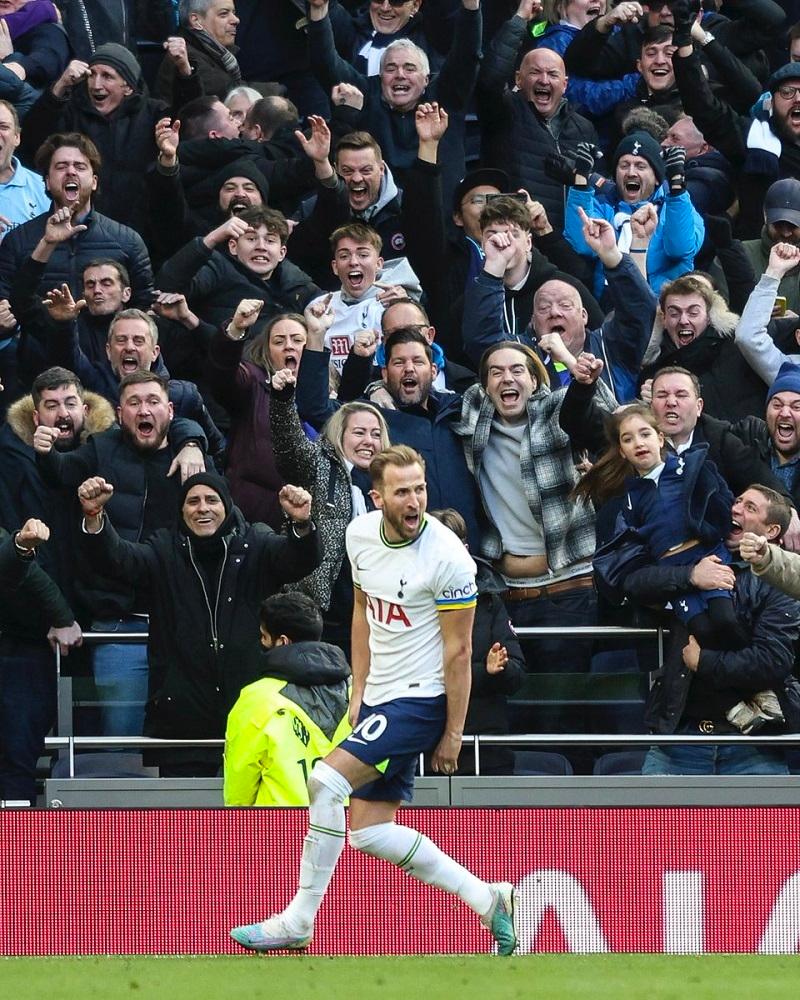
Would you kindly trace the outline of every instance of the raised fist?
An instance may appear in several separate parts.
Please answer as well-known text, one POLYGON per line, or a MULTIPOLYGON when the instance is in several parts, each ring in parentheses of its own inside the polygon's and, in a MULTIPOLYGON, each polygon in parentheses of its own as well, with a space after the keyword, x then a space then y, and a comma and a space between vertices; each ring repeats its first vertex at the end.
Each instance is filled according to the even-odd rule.
POLYGON ((36 429, 33 436, 33 447, 36 453, 41 454, 49 454, 60 435, 58 428, 39 425, 36 429))
POLYGON ((17 533, 15 539, 16 544, 21 548, 29 552, 33 551, 41 544, 49 540, 50 534, 50 529, 43 521, 33 518, 29 518, 17 533))
POLYGON ((85 517, 96 517, 112 497, 114 490, 113 486, 101 477, 91 477, 83 482, 78 488, 77 494, 85 517))
POLYGON ((308 490, 287 483, 280 491, 278 497, 281 508, 290 520, 294 522, 307 522, 310 518, 312 497, 308 490))

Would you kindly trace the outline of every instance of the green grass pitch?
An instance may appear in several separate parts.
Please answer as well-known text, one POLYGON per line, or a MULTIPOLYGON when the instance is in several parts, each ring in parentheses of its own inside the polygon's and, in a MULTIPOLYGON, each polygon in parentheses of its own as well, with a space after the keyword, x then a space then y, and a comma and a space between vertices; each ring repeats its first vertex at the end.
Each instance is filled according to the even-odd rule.
POLYGON ((542 1000, 737 1000, 774 1000, 800 996, 800 956, 772 956, 534 955, 504 959, 489 956, 351 957, 319 958, 242 955, 238 957, 109 957, 0 959, 0 993, 9 1000, 213 1000, 262 998, 272 1000, 486 1000, 536 997, 542 1000))

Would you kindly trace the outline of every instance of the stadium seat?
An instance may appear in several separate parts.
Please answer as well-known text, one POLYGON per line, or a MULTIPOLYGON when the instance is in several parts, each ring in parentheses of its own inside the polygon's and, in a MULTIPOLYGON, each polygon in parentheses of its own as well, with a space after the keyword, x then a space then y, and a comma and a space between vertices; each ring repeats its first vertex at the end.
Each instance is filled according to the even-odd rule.
MULTIPOLYGON (((143 766, 142 753, 110 752, 76 754, 74 758, 74 776, 85 778, 133 778, 157 776, 157 769, 143 766)), ((69 777, 69 758, 65 755, 54 763, 51 777, 58 778, 69 777)))
POLYGON ((601 756, 596 760, 593 771, 594 775, 636 775, 640 774, 646 751, 637 749, 606 753, 601 756))
POLYGON ((514 775, 549 775, 564 776, 574 774, 573 769, 568 759, 563 755, 555 752, 533 751, 517 751, 515 755, 514 775))

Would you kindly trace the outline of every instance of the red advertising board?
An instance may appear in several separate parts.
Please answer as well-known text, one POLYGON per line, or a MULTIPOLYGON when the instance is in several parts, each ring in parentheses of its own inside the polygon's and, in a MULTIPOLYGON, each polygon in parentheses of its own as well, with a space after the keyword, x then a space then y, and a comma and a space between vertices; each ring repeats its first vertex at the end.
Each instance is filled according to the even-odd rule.
MULTIPOLYGON (((512 880, 518 888, 521 930, 519 951, 630 952, 736 952, 795 953, 800 942, 800 808, 457 809, 407 809, 402 821, 426 833, 445 850, 485 880, 512 880)), ((134 810, 2 812, 0 820, 0 954, 222 954, 238 951, 227 933, 230 926, 262 918, 281 908, 293 894, 306 817, 304 810, 134 810)), ((311 954, 478 953, 492 951, 489 936, 465 905, 385 864, 346 848, 319 917, 311 954)))

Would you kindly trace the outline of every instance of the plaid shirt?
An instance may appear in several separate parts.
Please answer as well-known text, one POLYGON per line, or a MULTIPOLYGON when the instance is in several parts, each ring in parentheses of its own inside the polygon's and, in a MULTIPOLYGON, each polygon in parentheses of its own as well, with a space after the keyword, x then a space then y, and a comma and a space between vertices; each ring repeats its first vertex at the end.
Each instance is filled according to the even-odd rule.
MULTIPOLYGON (((543 527, 548 564, 554 573, 577 562, 590 559, 595 551, 595 514, 591 504, 571 498, 569 494, 579 479, 570 439, 559 426, 558 413, 566 391, 563 387, 553 391, 543 385, 527 400, 528 424, 524 433, 519 474, 532 517, 543 527)), ((482 462, 496 412, 493 403, 480 385, 473 385, 464 393, 460 422, 453 429, 461 437, 468 466, 479 485, 482 462)), ((483 503, 490 525, 482 540, 481 555, 490 560, 499 559, 503 553, 502 541, 489 509, 483 503)), ((596 389, 598 403, 610 412, 617 404, 609 389, 599 380, 596 389)))

